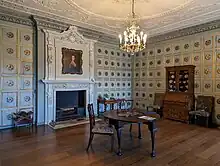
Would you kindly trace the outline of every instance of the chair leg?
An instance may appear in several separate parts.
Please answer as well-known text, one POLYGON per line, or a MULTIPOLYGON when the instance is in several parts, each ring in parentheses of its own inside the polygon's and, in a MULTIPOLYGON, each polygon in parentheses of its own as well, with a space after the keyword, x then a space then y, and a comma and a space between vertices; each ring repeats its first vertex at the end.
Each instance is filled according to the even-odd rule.
POLYGON ((132 124, 130 124, 130 129, 129 130, 131 139, 132 137, 132 124))
POLYGON ((93 133, 90 133, 90 136, 88 145, 86 150, 88 151, 89 148, 92 142, 94 135, 93 133))
POLYGON ((114 133, 111 137, 111 153, 114 149, 114 133))
POLYGON ((209 119, 210 118, 206 117, 206 126, 208 129, 209 125, 209 119))
POLYGON ((132 124, 130 124, 130 127, 129 132, 132 132, 132 124))

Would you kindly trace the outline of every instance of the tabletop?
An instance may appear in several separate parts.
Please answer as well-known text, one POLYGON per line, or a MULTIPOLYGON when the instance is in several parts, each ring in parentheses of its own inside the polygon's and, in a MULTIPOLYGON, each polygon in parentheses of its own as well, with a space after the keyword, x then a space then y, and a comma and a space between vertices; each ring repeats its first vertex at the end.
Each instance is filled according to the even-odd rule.
POLYGON ((127 122, 138 123, 143 122, 141 123, 146 123, 154 121, 158 119, 158 114, 143 113, 143 112, 136 111, 120 110, 113 110, 105 112, 104 112, 103 116, 108 119, 110 119, 120 121, 127 122))

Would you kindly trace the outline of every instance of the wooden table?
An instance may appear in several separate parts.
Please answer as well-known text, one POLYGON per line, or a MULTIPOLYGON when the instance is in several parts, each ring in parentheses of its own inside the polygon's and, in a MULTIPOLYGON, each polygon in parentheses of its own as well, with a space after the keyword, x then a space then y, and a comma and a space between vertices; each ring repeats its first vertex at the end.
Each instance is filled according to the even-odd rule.
MULTIPOLYGON (((156 119, 152 120, 148 120, 137 118, 144 115, 141 113, 138 115, 127 117, 118 116, 118 114, 121 112, 117 110, 112 110, 107 112, 106 112, 103 114, 106 119, 109 119, 109 124, 114 126, 117 132, 118 145, 118 149, 117 153, 119 156, 122 155, 121 148, 121 130, 125 122, 134 123, 142 123, 148 125, 148 128, 151 134, 152 149, 151 156, 154 157, 156 156, 155 147, 155 134, 157 130, 156 123, 156 119)), ((147 116, 151 116, 153 117, 155 115, 145 115, 147 116)))

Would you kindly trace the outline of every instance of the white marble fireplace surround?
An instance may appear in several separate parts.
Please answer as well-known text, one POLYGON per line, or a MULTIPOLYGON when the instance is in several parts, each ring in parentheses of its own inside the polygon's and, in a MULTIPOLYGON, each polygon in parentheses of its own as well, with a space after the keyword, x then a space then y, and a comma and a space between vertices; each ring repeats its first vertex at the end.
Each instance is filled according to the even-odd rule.
POLYGON ((71 91, 86 90, 86 105, 89 103, 94 103, 95 99, 94 98, 94 88, 95 84, 94 75, 94 45, 96 41, 88 39, 84 37, 77 31, 77 27, 71 26, 68 30, 61 33, 54 31, 47 30, 43 30, 45 34, 45 48, 46 53, 45 60, 46 64, 45 69, 46 72, 45 77, 46 78, 41 81, 45 83, 45 124, 49 124, 51 121, 55 121, 56 111, 56 91, 71 91), (83 50, 82 59, 83 63, 82 64, 83 75, 71 74, 62 74, 62 47, 70 49, 83 50))

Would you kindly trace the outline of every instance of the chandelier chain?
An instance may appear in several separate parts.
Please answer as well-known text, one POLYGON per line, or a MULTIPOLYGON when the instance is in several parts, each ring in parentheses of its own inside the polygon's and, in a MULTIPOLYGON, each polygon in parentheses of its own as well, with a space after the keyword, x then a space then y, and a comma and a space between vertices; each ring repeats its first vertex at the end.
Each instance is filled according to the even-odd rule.
POLYGON ((135 18, 134 3, 134 0, 132 0, 132 17, 135 18))

